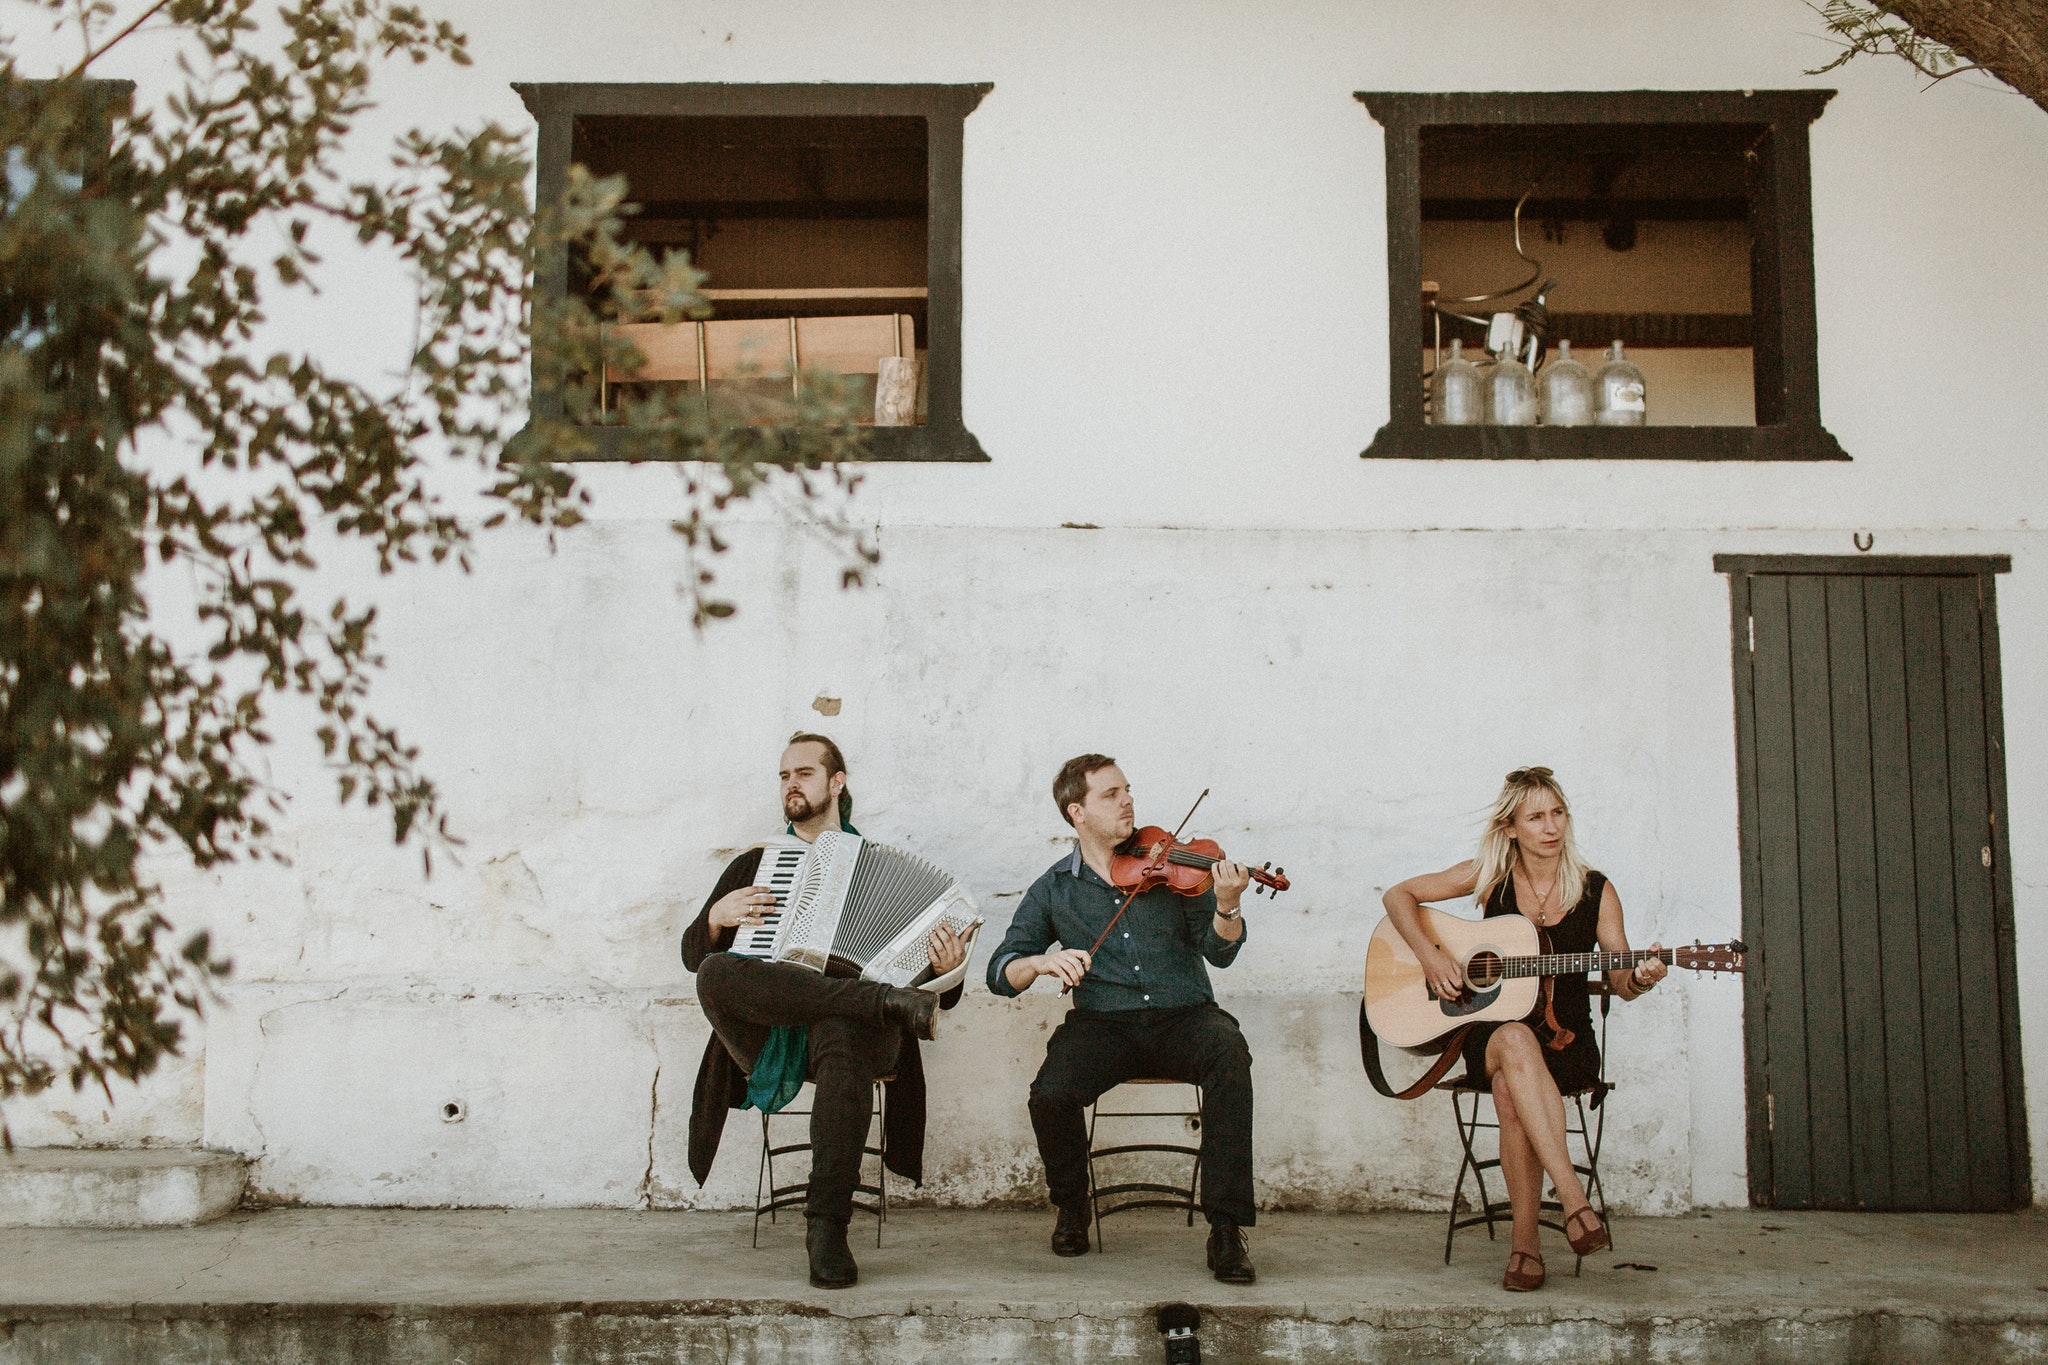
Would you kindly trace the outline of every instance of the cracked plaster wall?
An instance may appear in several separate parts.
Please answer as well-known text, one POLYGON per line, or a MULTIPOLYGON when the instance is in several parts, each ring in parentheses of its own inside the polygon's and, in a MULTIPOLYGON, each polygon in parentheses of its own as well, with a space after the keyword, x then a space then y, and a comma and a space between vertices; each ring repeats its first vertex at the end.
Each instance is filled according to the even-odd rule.
MULTIPOLYGON (((850 597, 830 588, 798 538, 757 531, 728 567, 751 606, 722 632, 693 640, 658 575, 625 571, 665 552, 659 526, 608 523, 559 553, 505 557, 470 580, 430 579, 390 623, 394 701, 428 720, 417 738, 443 762, 466 844, 428 880, 354 816, 308 818, 297 865, 219 884, 232 945, 244 964, 207 1036, 206 1139, 256 1156, 255 1188, 272 1198, 331 1203, 736 1206, 753 1197, 758 1119, 734 1114, 713 1177, 700 1191, 685 1170, 686 1120, 706 1030, 675 942, 731 851, 773 828, 772 756, 818 695, 837 697, 863 830, 913 846, 963 877, 990 916, 977 968, 1027 884, 1064 846, 1044 785, 1058 755, 1103 746, 1124 759, 1154 819, 1211 786, 1202 821, 1229 847, 1285 863, 1297 889, 1251 903, 1251 941, 1235 967, 1214 975, 1220 1000, 1242 1019, 1256 1059, 1260 1198, 1285 1208, 1434 1204, 1453 1174, 1448 1119, 1437 1102, 1398 1106, 1370 1094, 1356 1056, 1355 1007, 1362 948, 1389 880, 1463 857, 1498 772, 1540 757, 1566 777, 1589 854, 1616 879, 1637 941, 1730 937, 1739 921, 1723 582, 1707 566, 1723 535, 1296 533, 888 530, 878 584, 850 597), (1112 579, 1127 600, 1166 610, 1190 581, 1231 645, 1191 662, 1130 652, 1113 630, 1073 630, 1072 603, 1112 579), (604 679, 540 724, 558 666, 515 662, 533 619, 562 633, 559 656, 604 679), (600 606, 555 616, 549 585, 597 578, 616 585, 600 606), (1428 705, 1456 725, 1416 725, 1417 677, 1429 676, 1428 705), (1487 599, 1511 582, 1532 606, 1488 616, 1487 599), (464 685, 452 682, 474 656, 512 660, 464 685), (460 594, 495 603, 451 629, 460 594), (1076 706, 1075 678, 1101 686, 1100 705, 1076 706), (466 698, 431 706, 414 690, 428 683, 466 698), (1505 670, 1499 660, 1538 657, 1544 670, 1505 670)), ((1743 1200, 1739 987, 1685 977, 1614 1014, 1606 1169, 1611 1200, 1651 1212, 1743 1200)), ((1044 989, 1010 1003, 985 994, 979 975, 926 1054, 933 1096, 925 1198, 943 1203, 1036 1201, 1041 1185, 1022 1098, 1062 1002, 1044 989)), ((2022 592, 2007 609, 2036 620, 2040 603, 2022 592)))
MULTIPOLYGON (((1257 1056, 1261 1195, 1281 1204, 1431 1203, 1450 1175, 1448 1117, 1371 1097, 1358 1069, 1352 1012, 1364 942, 1387 882, 1462 857, 1501 771, 1534 760, 1557 767, 1576 801, 1585 848, 1617 881, 1637 940, 1730 937, 1739 922, 1726 592, 1714 552, 1845 552, 1860 529, 1885 553, 2012 553, 2000 594, 2023 1018, 2048 1012, 2038 827, 2048 788, 2039 455, 2048 370, 1980 361, 1983 317, 2048 313, 2048 281, 2013 271, 2048 218, 2048 139, 2023 101, 1953 81, 1929 96, 1880 62, 1828 76, 1842 92, 1812 133, 1823 417, 1855 459, 1845 466, 1359 461, 1386 401, 1381 139, 1351 90, 1787 87, 1824 57, 1803 7, 1766 0, 1615 11, 1556 3, 1468 18, 1403 4, 961 6, 894 0, 854 9, 612 1, 587 25, 529 0, 441 7, 475 37, 471 69, 391 77, 371 131, 490 118, 525 126, 511 80, 991 80, 996 88, 966 125, 965 408, 989 465, 873 468, 859 500, 887 556, 871 589, 843 595, 809 541, 744 508, 722 576, 742 616, 696 638, 675 599, 674 478, 664 469, 588 469, 595 515, 553 554, 519 531, 487 539, 476 574, 407 570, 387 581, 330 557, 352 596, 376 595, 390 671, 376 695, 446 791, 461 844, 427 878, 372 814, 334 809, 317 762, 288 741, 270 759, 296 801, 282 828, 290 865, 165 873, 175 919, 213 925, 238 964, 193 1058, 110 1108, 61 1094, 8 1112, 29 1142, 193 1141, 249 1152, 266 1196, 345 1203, 734 1204, 752 1195, 751 1115, 739 1116, 705 1190, 683 1171, 683 1125, 705 1030, 674 942, 727 856, 773 828, 772 761, 792 728, 822 724, 847 747, 864 830, 913 846, 963 877, 992 919, 985 955, 1024 887, 1064 846, 1044 788, 1060 758, 1095 747, 1123 758, 1149 817, 1171 821, 1206 786, 1202 827, 1236 853, 1286 864, 1298 889, 1254 908, 1247 952, 1217 983, 1257 1056), (1212 351, 1220 320, 1235 346, 1227 376, 1212 351)), ((1740 992, 1729 983, 1680 980, 1615 1016, 1609 1196, 1652 1210, 1744 1199, 1740 992)), ((930 1197, 955 1203, 1037 1197, 1023 1091, 1058 1002, 997 1003, 975 990, 931 1050, 930 1197)), ((372 260, 306 312, 281 305, 277 324, 376 372, 402 361, 411 296, 401 275, 372 260)), ((114 74, 161 84, 144 41, 114 74)), ((2035 1132, 2048 1083, 2030 1049, 2035 1132)))

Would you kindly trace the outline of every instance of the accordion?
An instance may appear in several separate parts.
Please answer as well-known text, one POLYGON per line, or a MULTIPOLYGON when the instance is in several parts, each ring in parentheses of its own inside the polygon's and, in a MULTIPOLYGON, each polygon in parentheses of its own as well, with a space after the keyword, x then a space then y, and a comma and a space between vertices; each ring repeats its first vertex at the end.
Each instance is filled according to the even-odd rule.
POLYGON ((797 964, 819 972, 860 977, 899 987, 918 985, 947 990, 964 975, 965 964, 933 981, 928 946, 930 934, 943 923, 966 941, 982 923, 973 901, 944 871, 912 855, 847 833, 826 831, 811 845, 777 842, 766 846, 754 883, 775 893, 776 905, 759 926, 741 926, 729 951, 739 955, 797 964))

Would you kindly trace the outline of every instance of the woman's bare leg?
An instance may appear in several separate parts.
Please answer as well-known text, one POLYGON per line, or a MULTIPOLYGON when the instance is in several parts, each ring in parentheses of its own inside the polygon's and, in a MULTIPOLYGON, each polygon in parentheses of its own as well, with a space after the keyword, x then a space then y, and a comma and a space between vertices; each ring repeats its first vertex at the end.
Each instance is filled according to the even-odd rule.
POLYGON ((1513 1250, 1540 1257, 1540 1231, 1538 1221, 1543 1169, 1521 1125, 1518 1111, 1506 1086, 1497 1084, 1494 1093, 1494 1104, 1499 1126, 1499 1148, 1502 1174, 1509 1194, 1513 1216, 1511 1246, 1513 1250))
POLYGON ((1512 1107, 1521 1144, 1530 1152, 1537 1167, 1551 1177, 1566 1219, 1590 1202, 1568 1153, 1562 1097, 1542 1058, 1540 1044, 1527 1026, 1515 1022, 1497 1029, 1487 1047, 1487 1068, 1501 1122, 1503 1173, 1515 1205, 1518 1250, 1535 1250, 1519 1242, 1525 1196, 1533 1239, 1541 1180, 1530 1179, 1524 1195, 1507 1163, 1510 1149, 1506 1108, 1512 1107))
POLYGON ((1501 1123, 1501 1179, 1507 1183, 1507 1202, 1516 1214, 1510 1245, 1537 1258, 1542 1254, 1542 1230, 1536 1226, 1536 1213, 1542 1200, 1542 1164, 1522 1127, 1522 1116, 1505 1085, 1497 1085, 1493 1091, 1493 1114, 1501 1123))

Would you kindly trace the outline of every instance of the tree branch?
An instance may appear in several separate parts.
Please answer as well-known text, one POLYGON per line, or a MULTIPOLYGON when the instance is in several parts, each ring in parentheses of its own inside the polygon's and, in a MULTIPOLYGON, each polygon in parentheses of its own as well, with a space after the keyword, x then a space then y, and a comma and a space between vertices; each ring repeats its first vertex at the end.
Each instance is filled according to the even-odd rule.
POLYGON ((2048 112, 2048 0, 1882 0, 1878 7, 1911 25, 1920 34, 1946 46, 1975 65, 1990 72, 2048 112))
POLYGON ((90 49, 75 67, 64 76, 66 80, 78 78, 97 59, 133 33, 152 17, 167 7, 172 0, 156 0, 131 22, 98 47, 90 49))

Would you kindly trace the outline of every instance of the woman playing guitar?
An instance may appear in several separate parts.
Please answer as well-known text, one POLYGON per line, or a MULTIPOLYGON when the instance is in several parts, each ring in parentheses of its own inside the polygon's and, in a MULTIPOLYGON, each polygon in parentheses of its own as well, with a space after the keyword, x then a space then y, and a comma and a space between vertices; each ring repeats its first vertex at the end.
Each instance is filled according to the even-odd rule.
MULTIPOLYGON (((1458 966, 1423 930, 1420 906, 1470 895, 1487 916, 1521 914, 1536 923, 1550 951, 1564 953, 1628 950, 1620 899, 1602 874, 1589 868, 1574 845, 1567 801, 1549 768, 1533 767, 1510 771, 1494 805, 1476 857, 1437 873, 1415 876, 1389 889, 1382 898, 1390 919, 1420 960, 1432 989, 1443 997, 1456 997, 1465 989, 1458 966)), ((1556 977, 1527 1022, 1480 1024, 1467 1033, 1463 1047, 1468 1074, 1487 1076, 1498 1117, 1501 1167, 1513 1208, 1512 1249, 1503 1282, 1508 1290, 1535 1290, 1545 1282, 1538 1223, 1543 1177, 1547 1172, 1557 1191, 1569 1243, 1580 1256, 1610 1245, 1608 1230, 1590 1203, 1567 1150, 1562 1090, 1590 1086, 1599 1075, 1600 1058, 1593 1035, 1585 976, 1556 977)), ((1620 999, 1634 999, 1655 986, 1668 970, 1663 961, 1649 958, 1630 971, 1609 972, 1610 985, 1620 999)))

